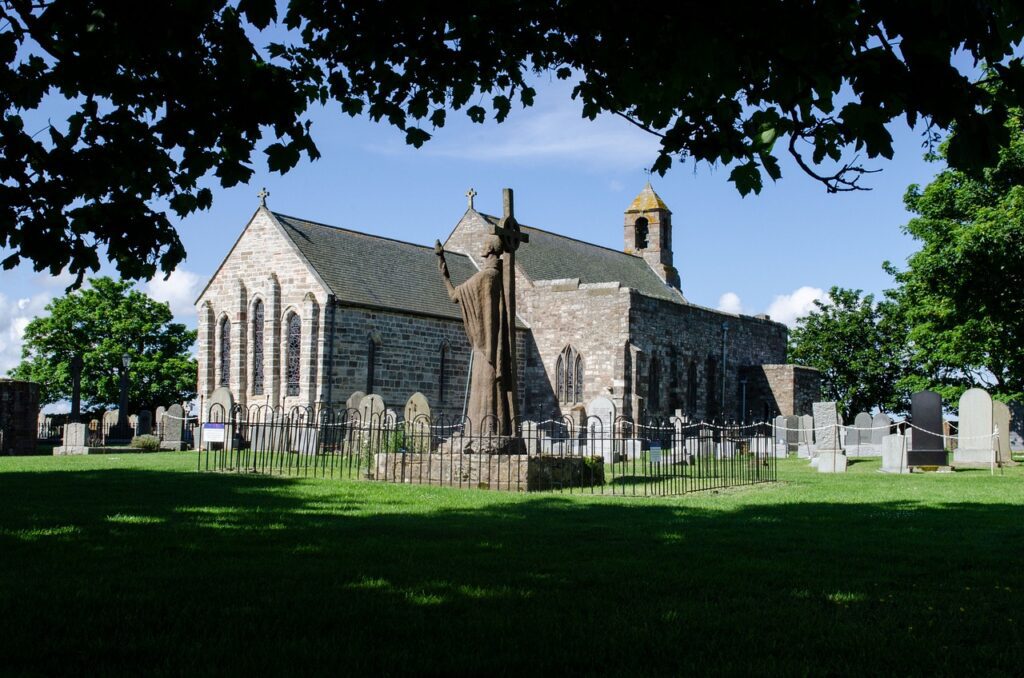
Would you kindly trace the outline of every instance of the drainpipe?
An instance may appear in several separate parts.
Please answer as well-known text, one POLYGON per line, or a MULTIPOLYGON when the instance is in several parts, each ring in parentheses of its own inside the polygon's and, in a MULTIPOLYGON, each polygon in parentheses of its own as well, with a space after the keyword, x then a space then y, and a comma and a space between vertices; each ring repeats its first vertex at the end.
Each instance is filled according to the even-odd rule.
POLYGON ((722 361, 721 378, 722 382, 720 408, 720 413, 724 421, 725 415, 726 378, 727 370, 727 340, 729 327, 728 322, 722 322, 722 328, 723 332, 722 339, 722 361))

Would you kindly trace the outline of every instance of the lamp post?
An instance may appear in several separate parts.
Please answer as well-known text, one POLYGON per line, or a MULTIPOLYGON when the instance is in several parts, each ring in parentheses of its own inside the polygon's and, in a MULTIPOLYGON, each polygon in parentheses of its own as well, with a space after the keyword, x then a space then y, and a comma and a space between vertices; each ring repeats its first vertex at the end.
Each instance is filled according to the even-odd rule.
POLYGON ((122 355, 122 368, 120 372, 120 391, 118 421, 118 429, 122 432, 127 432, 127 426, 128 416, 127 412, 128 404, 128 392, 129 380, 128 373, 131 362, 131 356, 126 353, 122 355))

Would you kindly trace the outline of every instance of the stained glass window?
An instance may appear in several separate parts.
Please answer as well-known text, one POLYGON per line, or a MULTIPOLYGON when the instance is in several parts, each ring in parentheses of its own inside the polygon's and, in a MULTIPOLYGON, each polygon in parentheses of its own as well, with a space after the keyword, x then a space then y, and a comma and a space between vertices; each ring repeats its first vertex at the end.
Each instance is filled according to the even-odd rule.
POLYGON ((264 391, 264 325, 265 321, 264 314, 264 306, 262 300, 256 300, 253 309, 252 332, 253 358, 253 386, 252 391, 254 395, 262 395, 264 391))
POLYGON ((581 357, 571 346, 567 346, 559 356, 556 362, 556 393, 560 402, 567 403, 582 402, 583 382, 583 363, 581 357))
POLYGON ((230 382, 231 348, 230 329, 230 324, 228 319, 225 315, 220 322, 220 375, 219 386, 228 387, 230 382))
POLYGON ((298 396, 300 391, 301 357, 301 320, 298 315, 293 313, 289 316, 287 324, 286 378, 286 395, 291 396, 298 396))

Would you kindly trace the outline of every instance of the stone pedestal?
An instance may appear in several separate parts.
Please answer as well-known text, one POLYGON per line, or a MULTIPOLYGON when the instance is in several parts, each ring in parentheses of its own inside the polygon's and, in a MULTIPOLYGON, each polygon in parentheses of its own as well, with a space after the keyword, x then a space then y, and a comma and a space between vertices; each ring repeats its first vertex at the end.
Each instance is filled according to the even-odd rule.
POLYGON ((88 433, 86 424, 82 423, 69 423, 64 426, 62 445, 53 449, 54 456, 77 455, 85 455, 89 453, 89 448, 87 442, 87 437, 88 433))

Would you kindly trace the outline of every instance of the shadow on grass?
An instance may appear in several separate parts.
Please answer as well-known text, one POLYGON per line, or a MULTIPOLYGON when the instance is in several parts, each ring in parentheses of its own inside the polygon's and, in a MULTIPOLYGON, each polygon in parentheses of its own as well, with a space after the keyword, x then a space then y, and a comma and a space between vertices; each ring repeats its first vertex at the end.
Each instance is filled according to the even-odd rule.
POLYGON ((963 503, 937 508, 905 502, 854 504, 800 503, 752 506, 726 511, 648 502, 581 501, 560 496, 512 497, 351 482, 302 483, 268 477, 109 470, 91 472, 5 473, 0 478, 4 509, 0 519, 2 654, 8 671, 64 672, 78 666, 95 673, 184 672, 220 673, 383 672, 476 673, 546 671, 637 673, 1015 673, 1021 658, 1019 569, 1024 543, 1020 505, 963 503))

